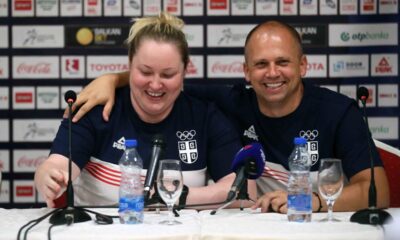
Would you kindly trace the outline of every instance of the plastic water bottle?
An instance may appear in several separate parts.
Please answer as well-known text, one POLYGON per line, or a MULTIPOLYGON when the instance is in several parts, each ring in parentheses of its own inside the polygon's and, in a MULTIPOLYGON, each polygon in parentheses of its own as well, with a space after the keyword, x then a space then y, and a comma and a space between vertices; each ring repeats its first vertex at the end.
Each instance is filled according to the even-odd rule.
POLYGON ((119 194, 119 210, 120 222, 124 224, 134 224, 143 223, 144 198, 143 193, 143 185, 141 181, 141 171, 143 167, 143 162, 136 149, 137 145, 137 140, 125 140, 125 151, 120 160, 119 159, 119 164, 121 172, 121 178, 119 194))
POLYGON ((287 188, 288 192, 288 210, 287 214, 289 222, 310 222, 312 213, 312 185, 310 175, 311 160, 306 148, 307 141, 303 138, 295 138, 294 141, 295 147, 289 158, 289 166, 290 172, 288 184, 287 188))

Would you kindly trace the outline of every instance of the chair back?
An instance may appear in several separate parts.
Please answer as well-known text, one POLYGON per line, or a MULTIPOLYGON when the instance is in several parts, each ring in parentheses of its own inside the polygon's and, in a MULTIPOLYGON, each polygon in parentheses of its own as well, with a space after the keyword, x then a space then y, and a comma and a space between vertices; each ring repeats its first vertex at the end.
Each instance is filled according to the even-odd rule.
POLYGON ((400 207, 400 150, 380 141, 374 139, 375 144, 377 148, 381 159, 383 163, 388 180, 389 184, 390 196, 390 207, 400 207))

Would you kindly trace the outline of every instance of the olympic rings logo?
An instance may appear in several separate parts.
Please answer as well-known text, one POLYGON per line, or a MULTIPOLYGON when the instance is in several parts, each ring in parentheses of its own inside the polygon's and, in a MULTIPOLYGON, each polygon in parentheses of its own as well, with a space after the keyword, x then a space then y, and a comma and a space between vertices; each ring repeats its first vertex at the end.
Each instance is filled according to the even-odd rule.
POLYGON ((196 135, 196 131, 194 130, 186 131, 186 130, 182 132, 177 130, 176 135, 181 141, 188 140, 192 140, 195 135, 196 135))
POLYGON ((301 130, 299 134, 299 136, 305 138, 307 140, 311 140, 311 141, 315 139, 319 134, 318 130, 306 130, 308 131, 301 130))

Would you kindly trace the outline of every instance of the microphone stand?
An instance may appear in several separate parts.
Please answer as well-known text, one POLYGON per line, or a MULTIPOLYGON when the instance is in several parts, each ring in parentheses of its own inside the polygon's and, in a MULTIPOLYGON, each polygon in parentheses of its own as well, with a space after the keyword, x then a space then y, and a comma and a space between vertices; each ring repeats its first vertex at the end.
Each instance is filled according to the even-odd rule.
POLYGON ((240 184, 239 190, 235 197, 229 197, 229 195, 228 194, 228 199, 224 202, 226 203, 215 210, 214 210, 210 212, 210 215, 214 215, 219 211, 227 207, 232 204, 235 200, 239 200, 240 202, 240 210, 243 211, 243 201, 245 200, 254 202, 255 201, 249 198, 247 183, 248 185, 248 179, 246 178, 244 178, 242 182, 240 184))
POLYGON ((72 175, 72 157, 71 142, 72 108, 72 104, 76 98, 76 94, 74 100, 73 97, 66 99, 68 104, 69 110, 68 120, 69 128, 68 126, 69 131, 68 138, 69 156, 68 163, 68 179, 66 193, 67 191, 67 207, 61 208, 57 211, 50 217, 49 222, 54 225, 61 225, 65 224, 69 225, 73 223, 83 222, 91 220, 91 217, 87 214, 83 208, 74 207, 74 194, 71 177, 72 175))
MULTIPOLYGON (((386 221, 392 220, 392 216, 387 212, 383 210, 376 207, 377 203, 377 198, 375 182, 374 173, 374 164, 372 154, 372 148, 370 138, 368 138, 368 148, 369 150, 371 175, 369 191, 368 196, 368 208, 360 210, 356 212, 351 216, 350 221, 355 222, 362 224, 382 225, 383 224, 388 222, 386 221)), ((365 97, 364 95, 359 97, 363 106, 364 119, 366 123, 366 129, 368 137, 372 136, 371 135, 369 129, 368 119, 366 113, 366 101, 368 97, 368 90, 365 97)))

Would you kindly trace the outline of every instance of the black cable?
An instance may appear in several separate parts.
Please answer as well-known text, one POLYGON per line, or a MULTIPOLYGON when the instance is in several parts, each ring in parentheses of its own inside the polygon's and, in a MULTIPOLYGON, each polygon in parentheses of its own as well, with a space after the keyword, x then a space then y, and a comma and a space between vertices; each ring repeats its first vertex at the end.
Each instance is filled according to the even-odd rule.
POLYGON ((47 232, 48 240, 51 240, 51 230, 54 226, 58 226, 54 224, 51 224, 48 229, 48 234, 47 232))
MULTIPOLYGON (((42 222, 41 221, 49 216, 55 212, 61 210, 59 209, 54 209, 54 210, 48 213, 43 216, 36 219, 30 221, 21 227, 18 232, 17 236, 17 240, 19 240, 21 236, 22 232, 24 229, 24 228, 33 223, 36 222, 38 222, 33 225, 34 226, 38 223, 42 222)), ((24 236, 25 240, 26 238, 27 231, 31 228, 31 227, 27 229, 26 230, 24 236)))

